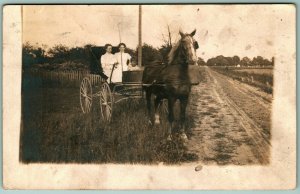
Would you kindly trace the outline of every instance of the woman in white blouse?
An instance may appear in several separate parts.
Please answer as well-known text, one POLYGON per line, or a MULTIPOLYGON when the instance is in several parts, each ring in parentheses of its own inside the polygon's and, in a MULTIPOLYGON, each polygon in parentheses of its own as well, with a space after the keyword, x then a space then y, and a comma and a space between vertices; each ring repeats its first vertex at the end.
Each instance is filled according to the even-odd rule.
POLYGON ((126 47, 125 43, 120 43, 118 47, 119 47, 119 52, 115 54, 118 64, 118 66, 116 70, 115 68, 114 75, 116 72, 116 78, 117 76, 119 80, 122 81, 122 72, 130 70, 131 66, 131 56, 127 53, 125 53, 125 49, 126 47))
MULTIPOLYGON (((106 44, 105 47, 106 52, 105 54, 101 56, 101 64, 105 75, 108 76, 108 79, 109 81, 111 76, 112 70, 115 64, 115 69, 118 66, 116 56, 112 54, 112 45, 110 44, 106 44)), ((116 79, 114 75, 116 73, 114 72, 113 71, 113 75, 111 79, 111 82, 118 82, 119 80, 120 79, 116 79)))

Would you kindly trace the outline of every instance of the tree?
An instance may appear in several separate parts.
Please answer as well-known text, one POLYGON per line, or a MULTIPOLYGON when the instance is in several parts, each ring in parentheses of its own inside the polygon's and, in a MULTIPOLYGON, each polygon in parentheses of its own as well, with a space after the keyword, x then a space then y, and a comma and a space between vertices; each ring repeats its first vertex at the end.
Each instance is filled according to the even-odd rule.
POLYGON ((34 46, 27 42, 26 43, 22 45, 22 58, 23 68, 27 68, 32 66, 34 64, 43 63, 47 61, 47 59, 45 55, 45 50, 37 45, 38 46, 34 46))
POLYGON ((69 56, 69 50, 71 50, 67 47, 61 44, 55 46, 49 50, 49 54, 53 56, 54 58, 58 58, 60 59, 65 58, 69 56))
POLYGON ((207 65, 210 66, 215 66, 216 64, 216 59, 215 58, 211 58, 207 60, 207 65))
POLYGON ((153 63, 155 61, 157 61, 161 63, 162 61, 162 57, 158 49, 157 49, 150 45, 144 43, 142 47, 143 52, 142 53, 142 64, 143 66, 153 63))
POLYGON ((252 65, 255 66, 272 66, 272 61, 267 60, 269 59, 264 59, 263 57, 259 56, 255 57, 254 57, 252 61, 252 65))
POLYGON ((240 62, 241 66, 249 66, 251 61, 248 57, 243 57, 243 58, 240 62))
POLYGON ((206 64, 204 60, 200 57, 198 57, 197 64, 200 66, 205 66, 206 64))
POLYGON ((259 64, 259 63, 256 57, 255 57, 252 59, 251 66, 258 66, 259 64))
POLYGON ((162 45, 159 49, 159 52, 162 57, 162 62, 165 64, 169 63, 168 62, 168 55, 172 48, 172 46, 168 44, 166 44, 162 45))
POLYGON ((133 64, 137 64, 138 63, 137 60, 137 51, 133 49, 127 48, 126 47, 126 52, 132 57, 131 60, 131 61, 133 64))
POLYGON ((231 66, 235 65, 234 64, 232 57, 225 57, 225 58, 227 65, 231 66))
POLYGON ((168 62, 168 55, 172 48, 172 33, 171 33, 169 24, 167 24, 167 34, 163 33, 162 32, 162 37, 163 43, 159 49, 160 54, 162 58, 162 62, 165 64, 169 63, 168 62))
POLYGON ((234 66, 237 66, 240 62, 240 60, 239 56, 236 56, 236 55, 232 58, 234 66))
POLYGON ((274 66, 275 62, 275 58, 273 56, 271 60, 271 65, 274 66))
POLYGON ((263 62, 263 66, 272 66, 273 65, 272 61, 267 60, 269 59, 264 59, 263 62))
POLYGON ((167 24, 167 33, 166 35, 163 31, 162 35, 163 45, 167 47, 172 47, 172 35, 171 33, 169 24, 167 24))
POLYGON ((220 55, 216 57, 216 61, 215 61, 217 66, 228 66, 229 64, 229 62, 227 58, 222 55, 220 55))

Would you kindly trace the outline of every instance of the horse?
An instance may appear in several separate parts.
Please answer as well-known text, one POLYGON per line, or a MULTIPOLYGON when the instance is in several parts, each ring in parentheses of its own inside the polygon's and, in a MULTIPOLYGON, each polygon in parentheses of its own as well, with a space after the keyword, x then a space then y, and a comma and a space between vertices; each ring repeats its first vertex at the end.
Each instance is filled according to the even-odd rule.
POLYGON ((142 79, 143 86, 146 96, 148 115, 149 119, 149 123, 152 124, 151 113, 151 97, 153 93, 156 96, 154 100, 155 117, 154 123, 155 125, 160 124, 160 120, 158 111, 158 107, 162 104, 162 99, 167 99, 168 103, 168 123, 169 121, 168 135, 167 139, 170 140, 172 139, 173 126, 174 118, 174 106, 176 101, 179 100, 180 102, 180 137, 186 140, 187 136, 185 132, 186 109, 188 102, 189 97, 191 90, 191 81, 189 77, 189 65, 195 65, 197 62, 196 49, 198 49, 198 44, 193 37, 196 33, 196 29, 189 34, 178 31, 181 37, 179 41, 173 46, 168 55, 168 63, 164 65, 157 63, 155 63, 145 66, 142 79))

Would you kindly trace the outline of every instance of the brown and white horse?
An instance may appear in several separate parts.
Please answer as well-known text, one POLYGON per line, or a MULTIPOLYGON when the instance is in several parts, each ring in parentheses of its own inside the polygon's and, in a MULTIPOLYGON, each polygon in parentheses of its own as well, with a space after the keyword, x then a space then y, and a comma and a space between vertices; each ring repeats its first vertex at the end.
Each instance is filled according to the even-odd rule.
POLYGON ((181 38, 177 43, 171 50, 168 55, 168 64, 164 65, 156 64, 152 64, 145 67, 143 74, 143 82, 146 86, 143 87, 146 93, 147 107, 148 111, 148 115, 151 123, 151 97, 153 93, 156 97, 154 101, 155 115, 155 125, 160 123, 159 117, 158 110, 159 105, 161 104, 163 99, 168 99, 168 119, 170 126, 168 130, 168 139, 171 139, 172 132, 173 128, 174 116, 174 105, 177 100, 181 101, 180 102, 180 130, 182 138, 187 139, 185 131, 186 109, 191 89, 191 81, 189 75, 189 65, 193 65, 197 63, 196 49, 198 48, 198 44, 193 37, 197 31, 195 30, 189 34, 185 34, 180 31, 181 38))

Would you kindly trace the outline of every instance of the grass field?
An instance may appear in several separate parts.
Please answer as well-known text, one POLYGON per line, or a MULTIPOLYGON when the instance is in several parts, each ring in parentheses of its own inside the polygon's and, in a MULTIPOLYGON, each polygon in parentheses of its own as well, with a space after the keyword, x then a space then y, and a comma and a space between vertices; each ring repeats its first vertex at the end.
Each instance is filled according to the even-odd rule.
POLYGON ((251 74, 255 75, 253 74, 258 75, 265 75, 272 76, 273 74, 273 69, 248 69, 244 68, 246 69, 236 69, 232 71, 241 72, 245 72, 251 75, 251 74))
POLYGON ((214 70, 224 75, 228 76, 232 78, 257 87, 268 93, 272 93, 273 91, 273 69, 271 68, 248 68, 244 67, 240 68, 234 67, 225 67, 221 66, 223 67, 210 67, 214 70))
MULTIPOLYGON (((98 99, 93 99, 93 108, 90 114, 82 114, 79 101, 79 88, 69 87, 56 87, 55 84, 44 83, 31 87, 24 86, 22 93, 22 121, 20 149, 20 160, 25 163, 36 162, 75 163, 145 163, 149 164, 162 162, 171 164, 197 160, 195 153, 187 153, 186 148, 183 142, 176 138, 170 142, 166 141, 167 124, 166 120, 166 116, 162 116, 162 125, 154 127, 149 126, 146 114, 146 108, 144 99, 124 101, 114 106, 113 119, 111 124, 104 124, 100 118, 100 109, 98 99)), ((192 123, 192 120, 186 123, 192 123)))

